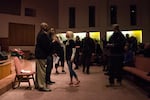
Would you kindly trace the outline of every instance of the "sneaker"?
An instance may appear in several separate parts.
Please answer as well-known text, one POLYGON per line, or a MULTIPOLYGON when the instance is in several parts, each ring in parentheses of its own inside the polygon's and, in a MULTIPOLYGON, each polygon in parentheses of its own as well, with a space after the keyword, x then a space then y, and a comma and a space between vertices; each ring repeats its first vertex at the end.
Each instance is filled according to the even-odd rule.
POLYGON ((73 82, 70 82, 69 85, 72 86, 73 84, 73 82))
POLYGON ((74 84, 77 85, 81 82, 79 81, 77 81, 77 83, 74 84))

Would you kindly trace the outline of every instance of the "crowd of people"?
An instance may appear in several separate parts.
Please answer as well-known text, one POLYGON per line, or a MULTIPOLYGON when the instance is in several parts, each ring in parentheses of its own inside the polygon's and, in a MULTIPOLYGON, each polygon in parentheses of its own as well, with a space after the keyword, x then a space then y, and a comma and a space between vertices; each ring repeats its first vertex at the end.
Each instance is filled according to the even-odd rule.
MULTIPOLYGON (((122 33, 119 28, 119 24, 115 24, 113 27, 114 31, 112 35, 109 39, 109 41, 103 40, 103 48, 101 48, 100 44, 95 40, 90 37, 90 33, 86 31, 86 36, 81 41, 79 36, 76 36, 74 41, 74 34, 71 30, 66 32, 66 36, 67 40, 63 41, 61 37, 57 36, 56 31, 54 28, 49 28, 48 24, 44 22, 40 24, 40 30, 37 36, 36 43, 35 53, 36 63, 36 84, 35 88, 41 91, 51 91, 47 86, 47 85, 51 85, 55 83, 55 82, 51 80, 51 72, 54 64, 56 72, 56 74, 59 74, 58 67, 61 66, 62 68, 62 73, 66 73, 65 69, 64 68, 64 62, 66 61, 68 68, 70 76, 70 80, 69 85, 79 85, 80 81, 77 74, 75 70, 79 69, 79 66, 82 65, 82 72, 88 74, 90 74, 90 70, 91 62, 93 55, 96 59, 94 60, 101 65, 103 65, 103 71, 107 71, 106 72, 105 74, 109 76, 109 84, 105 86, 109 87, 114 86, 116 81, 120 86, 122 84, 122 80, 123 72, 122 70, 123 66, 127 65, 134 66, 134 56, 136 55, 138 47, 137 45, 137 41, 135 37, 129 37, 128 33, 125 37, 122 33), (73 67, 73 63, 75 64, 75 68, 73 67), (73 78, 75 78, 75 82, 74 83, 73 78)), ((149 47, 148 45, 147 48, 149 47)))
POLYGON ((35 88, 41 91, 52 91, 46 86, 49 85, 54 84, 55 82, 51 80, 51 72, 54 64, 56 72, 56 74, 59 74, 58 67, 61 66, 62 68, 62 73, 66 73, 66 71, 64 69, 64 62, 66 61, 69 70, 70 76, 70 81, 69 85, 79 85, 80 81, 78 78, 78 76, 75 71, 75 70, 79 69, 79 67, 82 63, 83 67, 83 73, 90 74, 91 59, 93 55, 101 50, 101 54, 102 52, 102 50, 99 44, 93 40, 90 36, 89 32, 86 33, 86 37, 81 40, 79 36, 76 36, 74 41, 74 34, 72 31, 68 31, 66 32, 66 36, 67 40, 63 41, 62 42, 62 38, 56 35, 56 32, 54 28, 49 28, 48 24, 44 22, 42 24, 41 22, 40 28, 41 28, 37 36, 36 41, 35 55, 36 61, 36 86, 35 88), (75 78, 76 82, 74 84, 73 78, 75 78), (75 64, 75 68, 73 67, 73 63, 75 64), (97 48, 98 49, 93 49, 93 48, 97 48), (82 58, 81 56, 82 54, 82 58))

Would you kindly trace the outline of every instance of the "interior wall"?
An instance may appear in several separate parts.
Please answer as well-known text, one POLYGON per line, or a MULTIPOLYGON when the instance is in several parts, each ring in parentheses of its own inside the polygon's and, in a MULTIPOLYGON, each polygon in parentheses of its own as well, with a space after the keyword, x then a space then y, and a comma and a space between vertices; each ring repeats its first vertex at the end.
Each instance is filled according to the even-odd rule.
MULTIPOLYGON (((8 36, 9 28, 8 23, 12 22, 13 23, 30 24, 34 24, 35 26, 35 38, 40 28, 39 25, 43 21, 48 23, 51 27, 55 27, 57 30, 57 32, 64 32, 68 30, 73 30, 74 32, 89 31, 100 31, 102 36, 101 37, 105 36, 106 31, 111 30, 112 30, 112 28, 110 24, 109 15, 109 9, 110 5, 114 4, 118 6, 118 24, 120 24, 121 31, 122 30, 142 29, 143 31, 143 42, 150 42, 150 33, 149 35, 150 30, 149 25, 150 27, 150 15, 149 10, 150 8, 149 3, 150 5, 150 0, 142 0, 144 1, 138 0, 128 0, 124 1, 116 0, 41 0, 22 0, 21 10, 21 14, 20 16, 5 14, 0 13, 0 19, 2 19, 0 25, 1 29, 0 30, 0 38, 8 38, 8 36), (131 26, 130 24, 129 17, 129 12, 128 12, 130 3, 131 4, 136 4, 137 6, 137 23, 139 23, 135 26, 131 26), (96 27, 88 27, 88 7, 91 5, 95 5, 96 11, 96 27), (68 16, 68 8, 70 7, 75 7, 76 9, 76 28, 70 29, 68 27, 68 16), (27 8, 32 8, 36 10, 36 17, 34 17, 24 16, 24 9, 27 8)), ((34 46, 32 47, 29 46, 29 48, 23 46, 19 46, 25 49, 29 49, 33 50, 34 46)))
POLYGON ((60 32, 64 32, 68 30, 73 30, 74 32, 91 31, 100 31, 102 36, 101 37, 105 36, 106 31, 111 30, 112 30, 112 27, 110 23, 110 16, 109 12, 111 4, 112 5, 116 5, 118 9, 117 12, 117 21, 120 26, 120 29, 123 30, 139 30, 139 29, 143 31, 143 42, 150 42, 150 39, 147 38, 150 37, 149 31, 150 33, 150 28, 148 28, 150 25, 150 13, 148 12, 150 8, 149 3, 150 5, 150 0, 142 0, 144 1, 138 0, 127 0, 123 1, 117 0, 59 0, 59 27, 58 31, 60 32), (88 27, 88 6, 91 6, 89 5, 94 5, 96 9, 96 27, 88 27), (68 16, 69 18, 68 9, 70 7, 75 7, 76 9, 76 27, 71 29, 68 28, 68 16), (137 25, 133 26, 130 25, 130 5, 133 5, 134 3, 137 7, 137 25))
MULTIPOLYGON (((58 28, 58 0, 41 0, 43 1, 39 0, 22 0, 21 9, 21 15, 19 16, 7 14, 4 14, 0 13, 0 19, 2 19, 0 25, 1 29, 0 30, 0 38, 8 38, 9 30, 9 24, 10 22, 13 23, 27 24, 31 24, 35 25, 35 37, 36 37, 38 32, 39 32, 40 27, 40 23, 43 22, 47 22, 51 28, 52 27, 58 28), (24 12, 25 8, 31 8, 36 10, 36 16, 34 17, 26 16, 24 15, 25 11, 24 12)), ((35 50, 32 50, 34 47, 33 48, 29 46, 29 50, 30 48, 33 52, 35 50)), ((23 49, 25 49, 27 48, 23 46, 23 49)), ((36 42, 36 39, 35 40, 36 42)))

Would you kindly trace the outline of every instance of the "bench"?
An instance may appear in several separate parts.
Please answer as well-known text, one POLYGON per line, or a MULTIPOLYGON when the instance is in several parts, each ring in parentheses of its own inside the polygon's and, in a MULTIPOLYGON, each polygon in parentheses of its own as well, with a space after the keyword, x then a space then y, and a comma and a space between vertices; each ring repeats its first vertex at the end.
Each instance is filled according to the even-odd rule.
POLYGON ((146 75, 150 72, 150 58, 142 56, 136 56, 135 59, 135 67, 128 66, 124 66, 123 69, 123 70, 132 74, 136 76, 145 80, 146 81, 150 82, 150 76, 146 75))
MULTIPOLYGON (((125 66, 124 65, 123 70, 129 74, 130 74, 129 77, 130 75, 134 76, 134 80, 136 77, 137 81, 135 82, 144 84, 145 88, 146 87, 148 86, 150 89, 150 76, 147 74, 150 73, 150 58, 142 56, 137 56, 139 55, 135 56, 135 63, 134 61, 135 67, 127 66, 125 66)), ((150 97, 150 94, 149 95, 150 97)))

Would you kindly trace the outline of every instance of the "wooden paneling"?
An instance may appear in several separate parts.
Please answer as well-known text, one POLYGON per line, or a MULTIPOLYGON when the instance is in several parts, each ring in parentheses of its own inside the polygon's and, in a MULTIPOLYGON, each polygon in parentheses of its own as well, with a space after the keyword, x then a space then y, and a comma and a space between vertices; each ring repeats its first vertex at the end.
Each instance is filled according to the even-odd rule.
POLYGON ((12 23, 9 23, 9 45, 12 46, 33 46, 35 43, 35 25, 27 24, 12 23))
POLYGON ((0 79, 2 79, 11 74, 11 63, 12 62, 8 61, 2 64, 0 64, 0 79))
POLYGON ((8 51, 9 46, 8 43, 8 38, 0 38, 0 41, 1 51, 8 51))

